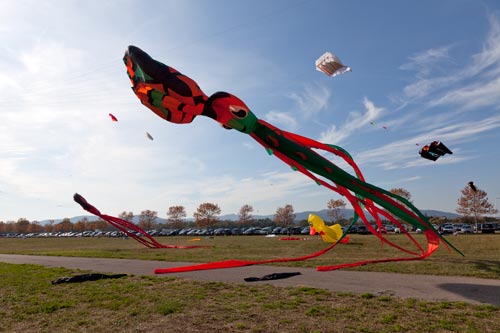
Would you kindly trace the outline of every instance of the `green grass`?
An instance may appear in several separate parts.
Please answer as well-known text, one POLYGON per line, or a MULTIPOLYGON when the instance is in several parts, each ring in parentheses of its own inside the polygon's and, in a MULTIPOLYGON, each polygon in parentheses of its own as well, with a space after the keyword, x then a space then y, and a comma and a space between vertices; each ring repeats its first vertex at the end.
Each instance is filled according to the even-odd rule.
MULTIPOLYGON (((188 244, 205 245, 210 247, 197 249, 149 249, 131 239, 99 238, 5 239, 0 239, 0 253, 45 255, 141 259, 158 260, 177 262, 205 262, 231 259, 254 260, 287 257, 295 257, 313 253, 329 246, 317 237, 304 237, 309 240, 297 241, 281 241, 276 238, 267 238, 260 236, 221 236, 210 238, 203 238, 198 242, 190 242, 191 237, 161 237, 156 239, 165 244, 188 244)), ((377 264, 352 269, 361 270, 407 273, 443 275, 470 276, 485 278, 500 278, 500 234, 493 235, 469 235, 449 236, 448 239, 466 255, 463 257, 442 245, 438 251, 425 260, 377 264)), ((378 239, 371 235, 351 235, 350 244, 341 244, 322 256, 310 260, 278 264, 299 267, 312 267, 364 260, 406 256, 406 254, 387 245, 382 245, 378 239)), ((389 239, 395 243, 412 248, 404 235, 389 235, 389 239)), ((414 235, 421 244, 426 245, 424 235, 414 235)))
POLYGON ((83 272, 57 268, 49 268, 33 265, 17 265, 0 263, 0 332, 184 332, 428 332, 500 332, 500 307, 488 305, 473 305, 460 302, 425 302, 412 299, 404 300, 393 297, 339 293, 307 287, 295 287, 281 288, 268 285, 252 285, 194 281, 185 279, 160 276, 132 276, 79 283, 51 285, 51 281, 61 277, 78 274, 83 272))

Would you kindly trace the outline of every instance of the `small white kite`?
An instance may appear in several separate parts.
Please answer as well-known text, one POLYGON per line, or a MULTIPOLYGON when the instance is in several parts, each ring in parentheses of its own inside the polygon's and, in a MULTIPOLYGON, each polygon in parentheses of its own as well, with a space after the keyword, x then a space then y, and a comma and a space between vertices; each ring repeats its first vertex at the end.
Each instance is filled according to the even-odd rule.
POLYGON ((330 52, 326 52, 320 57, 316 61, 316 69, 324 73, 329 76, 336 76, 342 74, 346 72, 352 71, 350 67, 344 65, 338 57, 330 52))

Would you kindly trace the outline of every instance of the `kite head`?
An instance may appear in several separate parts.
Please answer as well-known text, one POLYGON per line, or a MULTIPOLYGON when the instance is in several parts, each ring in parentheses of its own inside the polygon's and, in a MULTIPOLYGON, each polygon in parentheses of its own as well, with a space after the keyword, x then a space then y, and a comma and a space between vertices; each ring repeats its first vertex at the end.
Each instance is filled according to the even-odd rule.
POLYGON ((211 118, 221 123, 224 128, 231 129, 235 129, 241 132, 249 134, 249 133, 253 132, 257 124, 258 119, 238 97, 225 92, 218 92, 209 97, 206 103, 202 114, 211 118))

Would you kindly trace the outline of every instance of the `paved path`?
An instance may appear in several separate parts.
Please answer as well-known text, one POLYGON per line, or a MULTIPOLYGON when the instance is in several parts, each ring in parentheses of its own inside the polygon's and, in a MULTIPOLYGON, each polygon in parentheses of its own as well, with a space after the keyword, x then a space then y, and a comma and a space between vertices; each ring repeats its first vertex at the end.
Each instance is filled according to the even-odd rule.
MULTIPOLYGON (((258 265, 245 267, 169 274, 164 276, 174 276, 205 281, 216 281, 234 283, 259 284, 266 283, 281 287, 292 286, 309 286, 329 290, 336 292, 371 293, 375 295, 389 295, 404 298, 413 298, 434 301, 462 301, 475 304, 487 303, 500 306, 500 280, 450 276, 436 276, 375 272, 343 271, 319 272, 313 269, 305 268, 258 265), (286 279, 255 282, 245 282, 243 278, 253 276, 257 277, 280 272, 298 272, 302 274, 286 279)), ((0 262, 19 264, 35 264, 50 267, 63 267, 105 273, 123 273, 137 275, 154 275, 154 269, 181 266, 191 264, 189 263, 120 259, 19 255, 0 254, 0 262)))

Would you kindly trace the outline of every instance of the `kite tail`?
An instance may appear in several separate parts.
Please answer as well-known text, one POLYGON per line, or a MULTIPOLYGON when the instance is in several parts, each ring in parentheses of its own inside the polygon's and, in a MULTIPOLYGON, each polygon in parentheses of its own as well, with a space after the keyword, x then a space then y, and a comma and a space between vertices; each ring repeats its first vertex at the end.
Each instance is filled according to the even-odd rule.
POLYGON ((439 245, 439 237, 435 233, 430 230, 426 230, 425 235, 428 241, 428 246, 426 251, 419 256, 415 257, 393 258, 373 260, 362 261, 329 266, 318 266, 317 269, 319 271, 329 271, 346 268, 363 266, 363 265, 379 263, 401 261, 407 261, 420 260, 424 259, 428 257, 438 249, 439 245))
POLYGON ((154 270, 155 275, 156 274, 177 273, 190 271, 203 270, 222 269, 265 264, 283 262, 287 262, 300 261, 309 259, 317 257, 327 252, 337 245, 340 241, 340 240, 328 247, 312 254, 298 257, 290 258, 281 258, 262 260, 249 261, 247 260, 230 260, 206 263, 193 265, 169 268, 158 268, 154 270))
POLYGON ((95 207, 86 201, 87 200, 76 192, 73 197, 74 201, 81 205, 82 208, 90 213, 99 217, 113 226, 122 232, 140 243, 150 248, 173 248, 184 249, 205 247, 207 246, 193 246, 171 245, 165 245, 158 242, 144 230, 136 225, 128 221, 112 216, 103 214, 95 207), (136 235, 140 234, 141 236, 136 235))

